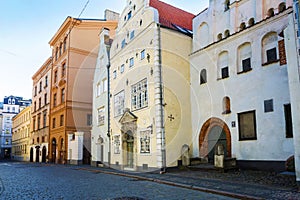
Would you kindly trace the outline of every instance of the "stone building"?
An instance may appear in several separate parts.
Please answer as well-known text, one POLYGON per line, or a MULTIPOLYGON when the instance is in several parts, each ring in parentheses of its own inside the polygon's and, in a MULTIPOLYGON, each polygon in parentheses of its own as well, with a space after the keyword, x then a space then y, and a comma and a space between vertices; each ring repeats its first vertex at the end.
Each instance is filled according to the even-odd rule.
POLYGON ((191 146, 192 140, 191 136, 190 113, 190 75, 188 55, 190 54, 192 45, 192 20, 194 15, 157 0, 127 0, 126 6, 121 14, 116 34, 110 50, 110 91, 110 126, 111 165, 119 169, 141 171, 160 169, 162 173, 166 167, 176 166, 181 158, 181 147, 186 144, 191 146))
POLYGON ((98 34, 103 27, 111 29, 115 29, 115 22, 98 19, 86 19, 67 17, 49 43, 52 49, 52 57, 53 59, 51 81, 50 86, 51 90, 50 111, 50 133, 49 158, 51 162, 62 163, 67 163, 68 154, 73 152, 68 152, 68 134, 79 131, 84 133, 84 140, 83 163, 90 164, 91 150, 91 133, 90 133, 92 122, 92 83, 98 50, 99 40, 98 34))
POLYGON ((13 160, 24 161, 30 161, 32 155, 31 155, 29 151, 31 131, 30 127, 31 117, 31 106, 28 106, 19 113, 13 117, 12 122, 12 152, 11 157, 13 160))
POLYGON ((31 113, 31 120, 30 149, 30 162, 47 162, 48 151, 49 141, 49 124, 50 102, 51 82, 52 66, 52 56, 45 61, 45 62, 36 72, 32 77, 33 82, 32 101, 33 103, 31 113))
POLYGON ((289 17, 293 11, 293 1, 271 0, 257 1, 253 0, 243 1, 226 0, 222 2, 215 0, 210 0, 208 9, 203 11, 193 19, 193 51, 190 56, 191 95, 192 113, 193 151, 193 157, 199 157, 204 161, 213 162, 214 149, 217 144, 223 144, 226 157, 236 158, 239 166, 273 170, 285 170, 285 162, 295 154, 293 125, 298 124, 293 120, 289 83, 288 69, 293 63, 288 59, 289 55, 287 43, 291 38, 287 38, 286 29, 289 25, 289 17))

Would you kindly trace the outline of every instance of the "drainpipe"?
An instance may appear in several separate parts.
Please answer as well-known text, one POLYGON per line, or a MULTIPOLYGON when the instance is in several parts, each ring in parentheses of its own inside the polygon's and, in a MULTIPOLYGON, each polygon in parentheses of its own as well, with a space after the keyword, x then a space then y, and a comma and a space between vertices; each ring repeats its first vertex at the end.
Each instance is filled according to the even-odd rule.
POLYGON ((110 72, 109 74, 110 70, 110 60, 109 51, 108 53, 108 63, 106 67, 107 67, 107 99, 108 107, 107 105, 108 113, 108 118, 107 131, 107 135, 109 139, 109 143, 108 160, 108 164, 110 168, 111 164, 111 141, 110 124, 110 72))
POLYGON ((155 98, 155 116, 156 122, 155 124, 156 128, 157 150, 157 162, 158 166, 160 169, 160 174, 162 174, 166 172, 166 158, 165 139, 164 120, 163 99, 163 89, 161 63, 161 42, 160 29, 160 25, 156 23, 155 25, 154 44, 154 76, 155 98))

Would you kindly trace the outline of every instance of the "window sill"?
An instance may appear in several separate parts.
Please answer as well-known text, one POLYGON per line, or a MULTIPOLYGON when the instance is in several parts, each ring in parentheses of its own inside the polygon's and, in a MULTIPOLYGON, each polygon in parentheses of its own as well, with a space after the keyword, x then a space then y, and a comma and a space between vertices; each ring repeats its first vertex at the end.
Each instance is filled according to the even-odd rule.
POLYGON ((228 79, 229 77, 230 76, 226 77, 217 78, 217 81, 224 80, 224 79, 228 79))
POLYGON ((255 138, 251 138, 239 139, 239 141, 256 141, 257 140, 256 136, 255 138))
POLYGON ((224 115, 232 113, 231 112, 231 110, 228 110, 221 113, 224 115))
POLYGON ((244 71, 237 72, 237 74, 241 74, 246 73, 252 71, 252 67, 251 69, 244 71))
POLYGON ((277 63, 281 60, 278 59, 276 60, 267 62, 262 64, 262 66, 266 66, 272 64, 277 63))

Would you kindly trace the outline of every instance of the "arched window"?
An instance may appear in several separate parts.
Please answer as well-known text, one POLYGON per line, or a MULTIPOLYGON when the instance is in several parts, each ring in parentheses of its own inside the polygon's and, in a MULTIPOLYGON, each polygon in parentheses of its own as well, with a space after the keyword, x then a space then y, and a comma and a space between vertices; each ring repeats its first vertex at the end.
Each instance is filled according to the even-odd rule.
POLYGON ((206 69, 202 69, 200 73, 200 84, 208 83, 207 82, 207 73, 206 69))
POLYGON ((265 35, 262 40, 262 63, 263 65, 271 63, 276 62, 279 60, 278 57, 278 36, 276 32, 270 32, 265 35))
POLYGON ((240 25, 240 31, 244 30, 246 27, 245 21, 244 23, 243 21, 240 25))
POLYGON ((224 51, 220 53, 218 57, 218 78, 221 79, 228 78, 229 76, 229 59, 228 52, 226 51, 224 51))
POLYGON ((198 29, 197 40, 198 40, 198 44, 199 48, 202 48, 208 45, 209 43, 209 27, 207 23, 203 22, 198 29))
POLYGON ((249 42, 245 42, 247 43, 244 43, 238 47, 238 60, 237 69, 238 73, 250 71, 252 69, 251 66, 251 61, 252 53, 251 44, 249 42))
POLYGON ((270 8, 267 13, 267 17, 273 17, 275 15, 274 12, 274 8, 270 8))
POLYGON ((227 30, 225 30, 224 34, 224 38, 226 38, 230 36, 230 32, 227 28, 227 30))
POLYGON ((224 11, 225 11, 229 10, 230 2, 230 0, 225 0, 224 3, 224 11))
POLYGON ((283 2, 279 4, 278 8, 279 12, 284 12, 282 11, 286 10, 286 4, 287 3, 283 2))
POLYGON ((249 27, 254 25, 255 23, 255 22, 254 18, 250 18, 248 21, 248 25, 249 27))
POLYGON ((217 40, 220 41, 218 40, 222 40, 222 33, 219 33, 217 36, 217 40))
POLYGON ((223 98, 223 110, 222 114, 227 114, 231 113, 231 107, 230 98, 227 96, 223 98))

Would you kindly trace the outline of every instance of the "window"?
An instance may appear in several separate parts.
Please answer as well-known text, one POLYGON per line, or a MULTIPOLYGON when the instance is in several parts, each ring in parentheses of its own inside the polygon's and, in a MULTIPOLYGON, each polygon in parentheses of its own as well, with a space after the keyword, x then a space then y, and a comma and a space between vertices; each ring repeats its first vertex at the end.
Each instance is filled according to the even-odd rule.
POLYGON ((140 152, 143 153, 150 153, 150 140, 151 130, 147 130, 145 131, 141 131, 140 134, 140 147, 141 145, 140 149, 141 147, 140 152))
POLYGON ((219 33, 217 36, 217 40, 220 41, 218 40, 222 40, 222 36, 223 38, 222 33, 219 33))
POLYGON ((98 118, 97 123, 98 121, 98 126, 104 125, 105 115, 105 111, 104 107, 100 108, 98 110, 98 118))
POLYGON ((48 85, 48 76, 46 76, 45 79, 45 87, 49 86, 48 85))
POLYGON ((269 99, 271 100, 265 100, 264 103, 264 111, 265 113, 269 112, 273 112, 274 111, 273 104, 273 99, 269 99))
POLYGON ((120 136, 118 135, 119 136, 114 136, 114 154, 120 154, 120 136))
POLYGON ((47 117, 47 112, 45 112, 47 111, 43 112, 43 127, 45 128, 46 127, 47 117))
POLYGON ((46 142, 45 141, 45 136, 42 136, 42 143, 46 142))
POLYGON ((127 20, 129 20, 132 16, 132 11, 130 11, 127 16, 127 20))
POLYGON ((87 114, 87 125, 90 126, 92 125, 92 114, 87 114))
POLYGON ((55 54, 55 59, 57 62, 58 58, 58 47, 56 47, 55 54))
POLYGON ((291 104, 285 104, 284 107, 285 121, 286 137, 287 138, 293 138, 293 126, 292 119, 291 104))
POLYGON ((239 46, 238 51, 238 73, 242 72, 246 72, 251 70, 251 61, 252 53, 251 44, 248 42, 239 46))
POLYGON ((267 13, 267 17, 272 17, 276 14, 274 14, 274 9, 272 8, 270 8, 267 13))
POLYGON ((225 30, 224 35, 225 39, 226 38, 230 36, 230 32, 227 28, 227 30, 225 30))
POLYGON ((65 88, 61 89, 61 103, 64 103, 65 101, 65 88))
POLYGON ((36 118, 34 116, 33 121, 33 129, 35 132, 36 128, 36 118))
POLYGON ((39 94, 42 90, 42 80, 39 84, 39 94))
POLYGON ((245 21, 244 23, 243 21, 240 25, 240 31, 244 30, 246 27, 245 21))
POLYGON ((255 23, 255 19, 253 17, 249 19, 248 22, 248 26, 253 26, 255 23))
POLYGON ((65 52, 67 47, 67 38, 65 38, 63 42, 63 52, 65 52))
POLYGON ((230 77, 229 76, 229 71, 228 67, 225 67, 221 69, 221 75, 222 79, 230 77))
POLYGON ((60 43, 59 50, 59 56, 63 55, 62 54, 62 43, 60 43))
POLYGON ((56 92, 53 96, 53 106, 56 106, 57 104, 57 96, 56 92))
POLYGON ((118 116, 122 115, 124 113, 125 93, 123 89, 122 91, 115 95, 114 98, 114 109, 115 117, 118 116))
POLYGON ((142 50, 141 53, 141 59, 142 61, 145 57, 145 50, 142 50))
POLYGON ((38 130, 42 127, 40 126, 41 124, 41 118, 40 113, 37 118, 37 128, 38 130))
POLYGON ((130 59, 129 67, 132 67, 134 64, 134 58, 133 57, 131 58, 130 59))
POLYGON ((143 108, 148 106, 148 98, 147 83, 147 79, 145 79, 131 86, 131 102, 132 110, 143 108))
MULTIPOLYGON (((36 111, 36 102, 34 102, 34 111, 36 111)), ((8 108, 9 110, 9 107, 8 108)))
POLYGON ((47 93, 45 93, 44 96, 44 105, 47 105, 47 93))
POLYGON ((239 140, 255 140, 257 139, 256 132, 256 116, 255 111, 250 111, 248 112, 238 113, 239 132, 239 140))
POLYGON ((101 84, 99 83, 97 83, 96 88, 96 96, 99 97, 101 93, 101 84))
POLYGON ((60 126, 63 126, 64 124, 64 115, 60 115, 60 126))
POLYGON ((113 72, 113 79, 116 79, 117 77, 117 71, 115 69, 113 72))
POLYGON ((133 31, 135 30, 131 31, 130 35, 130 39, 133 39, 135 35, 135 31, 133 31))
POLYGON ((56 118, 53 118, 52 121, 52 128, 56 128, 56 118))
POLYGON ((120 72, 123 73, 124 71, 124 64, 122 64, 120 68, 120 72))
POLYGON ((261 65, 265 65, 270 63, 277 62, 278 60, 277 50, 278 46, 278 37, 277 33, 273 32, 272 32, 265 35, 262 40, 262 56, 263 64, 261 65))
POLYGON ((279 4, 278 8, 279 12, 284 12, 282 11, 286 10, 286 6, 285 2, 283 2, 279 4))
POLYGON ((66 63, 63 63, 62 66, 62 77, 64 77, 66 72, 66 63))
POLYGON ((58 76, 58 72, 57 69, 54 73, 54 83, 58 82, 57 81, 58 76))
POLYGON ((126 44, 126 43, 125 39, 123 39, 121 44, 121 48, 124 48, 126 44))
POLYGON ((39 110, 41 107, 41 103, 42 101, 40 97, 38 102, 39 106, 39 110))
POLYGON ((200 73, 200 84, 208 83, 207 82, 207 74, 206 69, 202 69, 200 73))
POLYGON ((224 11, 225 11, 229 10, 230 2, 230 0, 225 0, 224 5, 224 11))
POLYGON ((222 114, 227 114, 231 113, 231 107, 230 98, 227 96, 223 98, 223 110, 222 114))
MULTIPOLYGON (((37 94, 37 86, 35 86, 34 91, 34 96, 38 95, 37 94)), ((9 104, 10 104, 10 103, 9 102, 9 104)))

